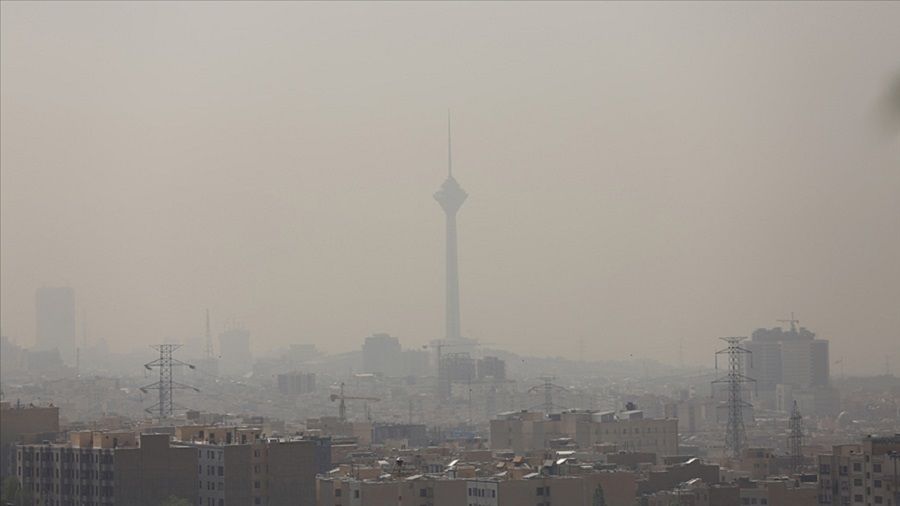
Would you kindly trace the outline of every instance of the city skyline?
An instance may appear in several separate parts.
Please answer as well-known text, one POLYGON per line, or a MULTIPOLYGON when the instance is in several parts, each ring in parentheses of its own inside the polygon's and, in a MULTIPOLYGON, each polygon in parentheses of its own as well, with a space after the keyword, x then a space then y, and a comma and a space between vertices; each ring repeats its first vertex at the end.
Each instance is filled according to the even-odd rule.
POLYGON ((236 4, 217 11, 218 28, 199 23, 206 11, 198 5, 138 5, 135 11, 28 4, 3 4, 2 279, 0 286, 3 333, 24 343, 34 342, 34 292, 40 285, 71 285, 91 322, 90 335, 119 350, 144 349, 151 343, 202 335, 204 308, 210 308, 217 334, 225 320, 241 319, 263 350, 305 341, 331 352, 351 350, 371 332, 388 332, 413 345, 442 337, 445 307, 443 221, 428 196, 444 169, 444 110, 454 110, 454 151, 469 191, 459 276, 464 292, 461 334, 522 353, 582 356, 598 359, 642 356, 671 361, 682 346, 686 364, 707 364, 715 336, 748 334, 792 312, 831 344, 831 360, 843 359, 847 373, 871 371, 862 349, 889 354, 897 333, 898 239, 890 233, 897 210, 897 143, 880 137, 871 114, 898 69, 887 48, 897 44, 892 5, 829 5, 819 8, 812 24, 803 4, 754 10, 741 4, 711 6, 702 20, 670 6, 639 45, 621 26, 641 22, 656 6, 573 5, 579 16, 498 5, 396 7, 275 5, 251 12, 236 4), (516 46, 497 39, 489 18, 506 16, 516 46), (369 15, 374 22, 361 32, 343 20, 352 13, 369 15), (264 34, 238 46, 230 34, 262 26, 264 34), (340 41, 327 60, 313 49, 320 40, 340 41), (421 21, 393 30, 390 12, 421 21), (72 66, 85 51, 97 51, 99 62, 72 66), (472 28, 470 40, 454 37, 458 24, 472 28), (408 40, 428 41, 432 53, 407 45, 408 40), (334 23, 327 33, 310 21, 318 18, 334 23), (864 27, 843 22, 851 15, 867 19, 864 27), (259 54, 286 64, 262 67, 259 54), (765 44, 749 35, 765 25, 765 44), (854 35, 834 42, 831 34, 845 31, 854 35), (191 29, 172 21, 176 11, 191 29))

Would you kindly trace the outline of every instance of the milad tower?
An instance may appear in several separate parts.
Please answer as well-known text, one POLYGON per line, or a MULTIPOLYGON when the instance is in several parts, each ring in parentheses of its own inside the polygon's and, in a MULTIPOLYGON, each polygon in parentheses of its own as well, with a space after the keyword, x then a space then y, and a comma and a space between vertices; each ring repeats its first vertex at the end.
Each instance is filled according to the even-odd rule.
POLYGON ((460 304, 457 248, 457 213, 468 196, 453 176, 452 167, 452 157, 449 113, 448 115, 448 176, 441 186, 440 190, 433 195, 435 199, 443 209, 446 219, 446 307, 445 338, 448 345, 452 343, 461 344, 466 340, 462 339, 460 324, 460 304))
POLYGON ((446 282, 445 333, 444 338, 433 341, 429 344, 436 352, 438 398, 444 400, 451 398, 451 382, 467 379, 471 381, 471 368, 464 366, 472 363, 471 355, 477 343, 473 340, 463 337, 461 333, 460 312, 459 278, 458 273, 457 213, 468 196, 453 176, 450 121, 448 112, 448 176, 434 196, 444 211, 446 219, 446 282))

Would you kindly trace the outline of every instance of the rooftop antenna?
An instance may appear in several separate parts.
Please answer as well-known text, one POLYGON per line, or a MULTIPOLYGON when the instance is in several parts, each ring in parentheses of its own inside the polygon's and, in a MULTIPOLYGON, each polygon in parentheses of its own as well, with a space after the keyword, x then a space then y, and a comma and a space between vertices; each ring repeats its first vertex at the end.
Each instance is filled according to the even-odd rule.
POLYGON ((797 332, 797 325, 800 323, 799 320, 795 319, 794 312, 791 312, 791 316, 790 319, 778 319, 777 321, 780 323, 789 323, 791 328, 791 331, 795 333, 797 332))

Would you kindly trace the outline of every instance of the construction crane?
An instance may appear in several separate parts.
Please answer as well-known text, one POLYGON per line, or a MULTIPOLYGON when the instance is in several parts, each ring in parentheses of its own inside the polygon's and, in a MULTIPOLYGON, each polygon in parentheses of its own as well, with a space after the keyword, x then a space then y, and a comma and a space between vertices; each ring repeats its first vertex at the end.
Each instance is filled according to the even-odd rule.
POLYGON ((345 384, 341 381, 339 394, 331 394, 329 399, 333 402, 340 399, 339 408, 339 417, 340 421, 345 422, 346 420, 346 405, 345 401, 349 400, 380 401, 381 398, 360 396, 349 396, 345 395, 344 390, 345 384))
POLYGON ((780 323, 789 323, 791 327, 791 331, 793 332, 797 332, 797 326, 800 322, 795 317, 793 312, 791 312, 791 315, 790 319, 778 319, 777 321, 780 323))

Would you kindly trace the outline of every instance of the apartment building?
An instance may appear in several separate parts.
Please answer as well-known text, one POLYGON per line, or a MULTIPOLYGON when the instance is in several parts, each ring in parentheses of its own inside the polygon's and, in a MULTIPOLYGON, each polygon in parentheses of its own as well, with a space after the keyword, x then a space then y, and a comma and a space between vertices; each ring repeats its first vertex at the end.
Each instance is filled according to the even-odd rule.
POLYGON ((194 472, 199 484, 199 506, 289 505, 294 506, 312 506, 316 504, 316 475, 322 467, 330 467, 330 462, 320 462, 324 457, 330 459, 330 451, 324 451, 321 446, 330 444, 330 440, 265 437, 259 428, 187 426, 176 428, 176 438, 184 444, 198 449, 198 465, 194 472))
POLYGON ((858 444, 853 444, 834 446, 831 454, 817 456, 819 470, 818 501, 819 505, 875 506, 880 505, 897 506, 900 502, 898 491, 898 472, 900 468, 900 434, 886 437, 868 436, 858 444))
POLYGON ((466 504, 466 484, 464 480, 425 475, 415 475, 410 477, 396 478, 389 476, 384 479, 358 479, 345 476, 339 477, 319 477, 317 484, 319 506, 380 506, 384 505, 397 506, 458 506, 466 504))
POLYGON ((55 440, 59 429, 59 408, 52 406, 43 407, 18 403, 12 404, 4 400, 0 405, 0 479, 14 474, 11 465, 15 459, 14 446, 19 443, 38 443, 44 440, 55 440))
POLYGON ((522 479, 487 477, 450 478, 436 475, 418 475, 402 478, 389 474, 367 479, 347 476, 318 477, 319 506, 463 506, 589 506, 597 503, 595 498, 602 497, 605 506, 633 506, 636 494, 636 482, 633 474, 617 472, 599 472, 576 476, 551 476, 533 473, 522 479))
POLYGON ((491 421, 491 446, 495 449, 510 449, 519 454, 532 450, 538 450, 550 447, 550 441, 563 437, 572 439, 580 448, 590 448, 598 444, 613 445, 620 451, 653 453, 660 457, 678 454, 678 420, 674 418, 652 419, 644 418, 641 410, 617 412, 572 411, 547 416, 542 413, 526 411, 506 413, 491 421))
POLYGON ((33 496, 35 506, 96 506, 109 505, 156 506, 166 498, 172 496, 185 499, 197 505, 198 495, 196 476, 198 457, 195 449, 170 443, 169 434, 142 434, 139 438, 133 433, 78 432, 71 434, 68 443, 25 444, 16 446, 16 475, 23 488, 33 496))

